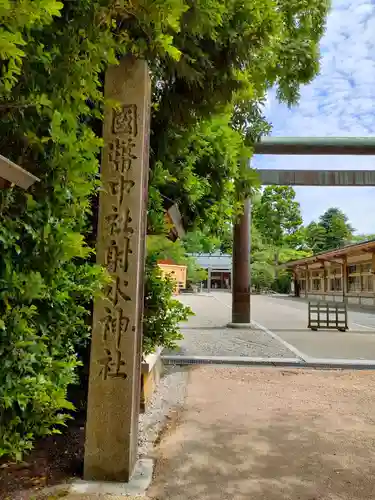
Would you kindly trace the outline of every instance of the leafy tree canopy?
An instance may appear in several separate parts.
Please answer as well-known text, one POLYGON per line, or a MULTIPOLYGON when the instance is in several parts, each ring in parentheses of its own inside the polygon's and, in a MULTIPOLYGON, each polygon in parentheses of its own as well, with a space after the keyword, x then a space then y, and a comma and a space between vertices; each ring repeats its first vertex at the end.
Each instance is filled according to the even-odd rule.
POLYGON ((280 247, 285 245, 297 248, 301 245, 302 241, 301 229, 302 225, 302 217, 299 203, 295 199, 295 192, 292 187, 282 186, 268 186, 264 188, 259 204, 258 202, 254 207, 254 223, 264 239, 266 241, 280 247))
POLYGON ((321 215, 318 222, 313 222, 308 225, 306 229, 306 241, 309 247, 315 252, 319 252, 341 247, 350 241, 353 236, 354 229, 350 224, 346 215, 339 208, 331 208, 321 215))

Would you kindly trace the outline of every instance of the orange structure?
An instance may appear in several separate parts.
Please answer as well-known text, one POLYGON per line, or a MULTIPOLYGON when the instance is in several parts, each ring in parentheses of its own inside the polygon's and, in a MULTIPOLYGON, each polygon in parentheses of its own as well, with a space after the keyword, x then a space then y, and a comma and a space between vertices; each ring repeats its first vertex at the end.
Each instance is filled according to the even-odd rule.
POLYGON ((158 265, 161 270, 163 278, 164 277, 168 276, 175 280, 176 284, 175 289, 175 294, 178 294, 180 289, 186 288, 187 271, 187 267, 184 265, 178 265, 168 260, 163 261, 158 261, 158 265))

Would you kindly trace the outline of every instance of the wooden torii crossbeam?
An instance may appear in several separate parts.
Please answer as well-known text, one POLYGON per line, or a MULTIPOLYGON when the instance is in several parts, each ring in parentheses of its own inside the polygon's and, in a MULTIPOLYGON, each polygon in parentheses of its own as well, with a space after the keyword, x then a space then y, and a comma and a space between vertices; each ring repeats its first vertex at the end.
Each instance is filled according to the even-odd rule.
POLYGON ((339 186, 364 187, 375 186, 375 170, 290 170, 268 169, 258 170, 262 185, 305 186, 339 186))
POLYGON ((259 142, 254 145, 254 154, 281 155, 371 155, 375 155, 375 138, 369 137, 328 137, 324 138, 320 137, 265 137, 259 142))

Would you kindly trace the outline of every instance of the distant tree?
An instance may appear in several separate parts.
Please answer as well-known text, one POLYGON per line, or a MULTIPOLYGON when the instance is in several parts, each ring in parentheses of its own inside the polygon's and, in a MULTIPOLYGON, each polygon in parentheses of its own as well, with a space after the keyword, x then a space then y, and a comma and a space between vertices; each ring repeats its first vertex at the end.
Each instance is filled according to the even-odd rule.
POLYGON ((220 250, 223 243, 223 237, 220 237, 213 235, 208 231, 206 232, 198 229, 196 230, 187 232, 182 241, 184 247, 187 253, 196 253, 194 254, 211 253, 220 250))
POLYGON ((321 225, 325 230, 326 234, 326 250, 341 247, 345 245, 347 241, 351 239, 354 229, 349 222, 347 217, 339 208, 330 208, 320 217, 319 221, 321 225))
POLYGON ((165 260, 170 260, 177 264, 185 264, 186 259, 185 250, 180 241, 173 242, 162 235, 151 235, 147 237, 147 252, 148 256, 152 256, 154 261, 165 260))
POLYGON ((314 221, 305 228, 305 240, 307 247, 311 249, 315 253, 323 251, 326 249, 326 232, 324 227, 320 224, 314 221))
POLYGON ((361 234, 357 235, 352 235, 351 239, 348 242, 348 244, 358 243, 375 239, 375 234, 361 234))
POLYGON ((349 222, 347 216, 339 209, 334 207, 329 209, 321 215, 318 222, 312 222, 306 227, 305 234, 306 245, 315 253, 342 247, 352 241, 354 229, 349 222))
POLYGON ((255 205, 253 212, 254 224, 261 234, 264 240, 273 245, 279 247, 286 245, 294 248, 298 248, 302 244, 303 236, 301 232, 302 224, 302 219, 300 205, 295 199, 296 193, 292 187, 284 186, 269 186, 264 189, 259 203, 255 205))
POLYGON ((274 282, 275 278, 275 270, 273 265, 269 262, 262 260, 254 260, 251 267, 251 271, 252 275, 251 278, 252 286, 258 291, 271 288, 274 282))

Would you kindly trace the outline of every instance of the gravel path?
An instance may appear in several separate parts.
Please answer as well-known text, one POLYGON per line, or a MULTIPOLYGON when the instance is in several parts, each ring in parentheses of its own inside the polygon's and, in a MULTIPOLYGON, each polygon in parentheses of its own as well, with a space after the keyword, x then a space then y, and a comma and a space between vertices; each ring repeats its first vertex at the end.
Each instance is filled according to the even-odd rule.
POLYGON ((169 366, 165 368, 165 373, 158 386, 149 404, 146 412, 140 415, 139 423, 138 454, 139 457, 152 457, 154 449, 154 444, 158 439, 160 434, 165 426, 172 417, 174 413, 180 409, 183 404, 185 399, 188 376, 188 372, 187 368, 169 366))
POLYGON ((235 329, 227 328, 226 324, 231 321, 231 310, 210 294, 198 294, 196 295, 181 295, 180 300, 194 311, 195 316, 191 317, 188 322, 181 325, 181 331, 184 336, 183 340, 179 342, 179 348, 174 351, 165 350, 162 354, 175 354, 197 356, 227 356, 270 357, 283 357, 292 358, 296 356, 279 342, 261 330, 253 329, 235 329))

